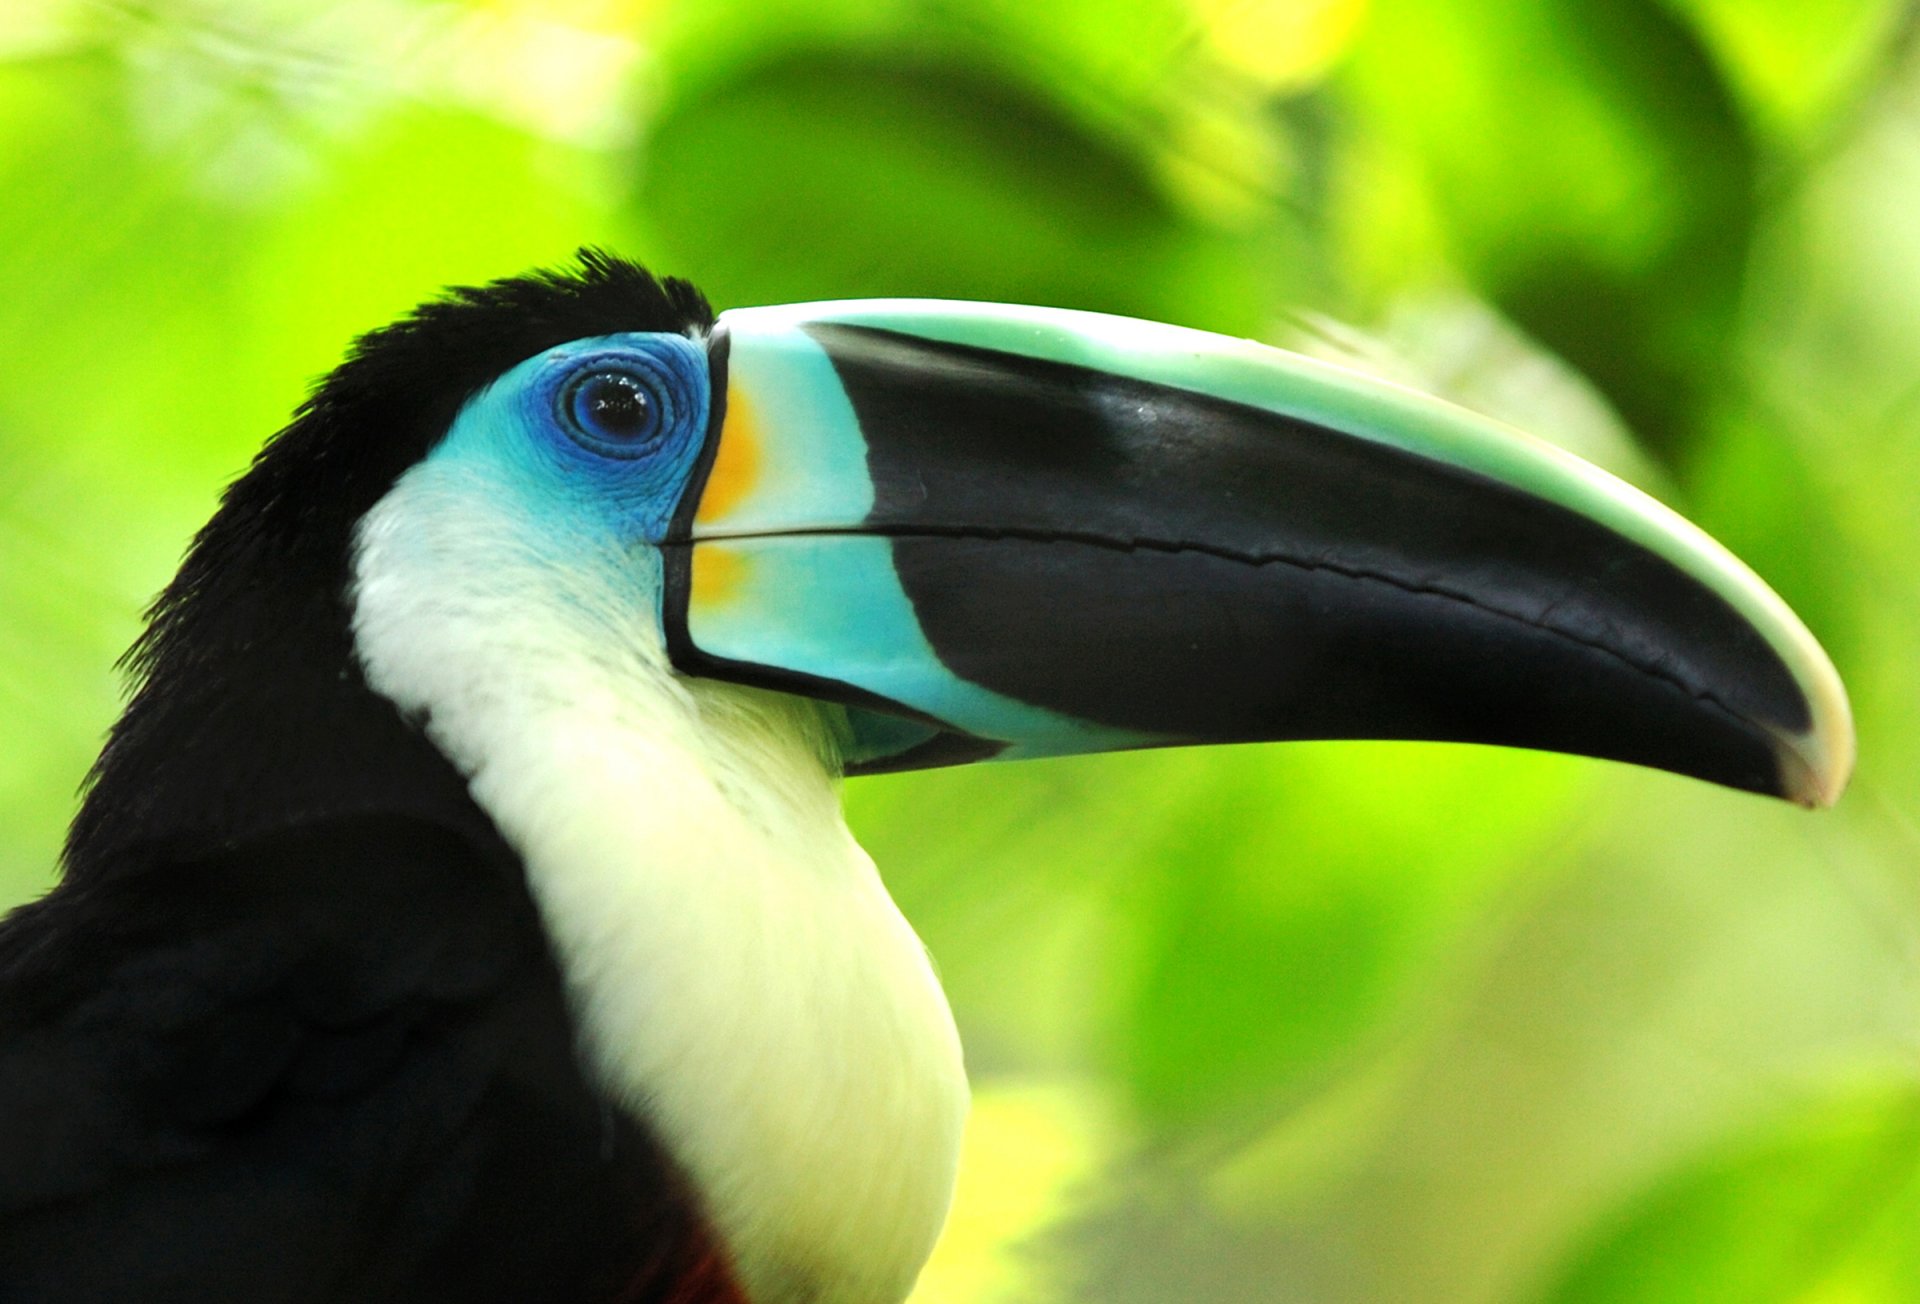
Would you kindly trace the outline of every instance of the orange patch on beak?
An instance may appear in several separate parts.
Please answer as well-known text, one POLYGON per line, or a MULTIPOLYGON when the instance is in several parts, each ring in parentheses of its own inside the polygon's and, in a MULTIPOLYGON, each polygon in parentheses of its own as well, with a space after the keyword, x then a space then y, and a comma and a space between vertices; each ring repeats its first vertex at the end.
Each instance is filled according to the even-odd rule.
POLYGON ((758 475, 760 460, 759 430, 753 408, 739 388, 729 385, 726 411, 714 460, 709 471, 695 515, 695 525, 710 525, 723 518, 746 497, 758 475))
POLYGON ((716 605, 724 602, 742 583, 747 563, 739 553, 722 541, 695 546, 691 551, 690 600, 692 604, 716 605))

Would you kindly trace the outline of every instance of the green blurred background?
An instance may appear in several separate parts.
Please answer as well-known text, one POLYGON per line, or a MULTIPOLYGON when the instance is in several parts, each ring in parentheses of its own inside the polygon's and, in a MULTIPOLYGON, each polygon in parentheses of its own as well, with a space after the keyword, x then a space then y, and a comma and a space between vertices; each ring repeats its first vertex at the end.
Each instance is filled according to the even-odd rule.
POLYGON ((349 341, 447 283, 489 280, 599 242, 699 282, 719 305, 858 295, 945 295, 1116 310, 1354 357, 1570 444, 1671 501, 1741 553, 1801 611, 1847 675, 1861 723, 1860 777, 1838 811, 1818 816, 1660 774, 1480 748, 1326 744, 1037 762, 850 784, 852 817, 944 971, 979 1094, 957 1209, 916 1304, 1179 1301, 1876 1304, 1920 1298, 1920 511, 1920 17, 1895 0, 818 0, 787 4, 659 0, 164 0, 124 6, 9 0, 0 27, 0 901, 46 887, 76 787, 119 703, 112 663, 226 481, 349 341))

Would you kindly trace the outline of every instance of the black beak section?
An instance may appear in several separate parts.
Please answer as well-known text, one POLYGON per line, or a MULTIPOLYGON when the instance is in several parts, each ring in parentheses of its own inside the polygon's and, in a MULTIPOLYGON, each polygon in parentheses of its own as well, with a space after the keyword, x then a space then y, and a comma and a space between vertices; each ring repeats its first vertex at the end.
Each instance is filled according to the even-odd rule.
POLYGON ((1837 675, 1803 626, 1758 579, 1704 535, 1644 495, 1544 444, 1404 389, 1255 344, 1099 315, 981 305, 878 301, 729 312, 728 412, 684 544, 671 549, 668 624, 685 669, 803 690, 918 723, 870 749, 872 766, 943 754, 926 740, 974 740, 1013 755, 1187 743, 1316 738, 1404 738, 1499 744, 1608 757, 1818 805, 1836 797, 1852 761, 1851 725, 1837 675))

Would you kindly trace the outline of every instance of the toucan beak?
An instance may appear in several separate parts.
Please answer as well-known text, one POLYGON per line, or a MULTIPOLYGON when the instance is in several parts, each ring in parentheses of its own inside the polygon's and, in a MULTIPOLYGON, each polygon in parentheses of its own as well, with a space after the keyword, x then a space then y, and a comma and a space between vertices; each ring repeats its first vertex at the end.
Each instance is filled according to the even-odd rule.
POLYGON ((667 542, 664 617, 671 654, 683 672, 784 688, 849 706, 851 770, 904 768, 978 758, 1261 739, 1402 738, 1503 744, 1620 759, 1819 806, 1836 800, 1852 767, 1853 731, 1844 691, 1830 660, 1780 599, 1722 547, 1654 500, 1554 447, 1413 391, 1283 351, 1195 331, 1091 313, 940 301, 872 300, 727 311, 711 339, 715 400, 708 440, 667 542))

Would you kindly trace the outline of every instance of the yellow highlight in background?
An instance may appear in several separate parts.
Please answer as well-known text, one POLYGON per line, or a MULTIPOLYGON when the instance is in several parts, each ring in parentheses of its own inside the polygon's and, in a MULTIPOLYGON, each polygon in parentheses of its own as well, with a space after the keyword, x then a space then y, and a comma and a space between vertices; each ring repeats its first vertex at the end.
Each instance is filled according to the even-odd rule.
POLYGON ((1027 1249, 1029 1241, 1085 1202, 1082 1185, 1103 1167, 1116 1147, 1115 1113, 1092 1084, 1074 1081, 1015 1081, 978 1085, 967 1129, 955 1202, 943 1234, 908 1304, 979 1304, 1053 1297, 1044 1278, 1047 1265, 1027 1249))
POLYGON ((1368 9, 1367 0, 1299 0, 1295 3, 1275 3, 1271 0, 1194 0, 1193 8, 1215 56, 1225 64, 1275 89, 1309 84, 1321 77, 1351 44, 1368 9))

